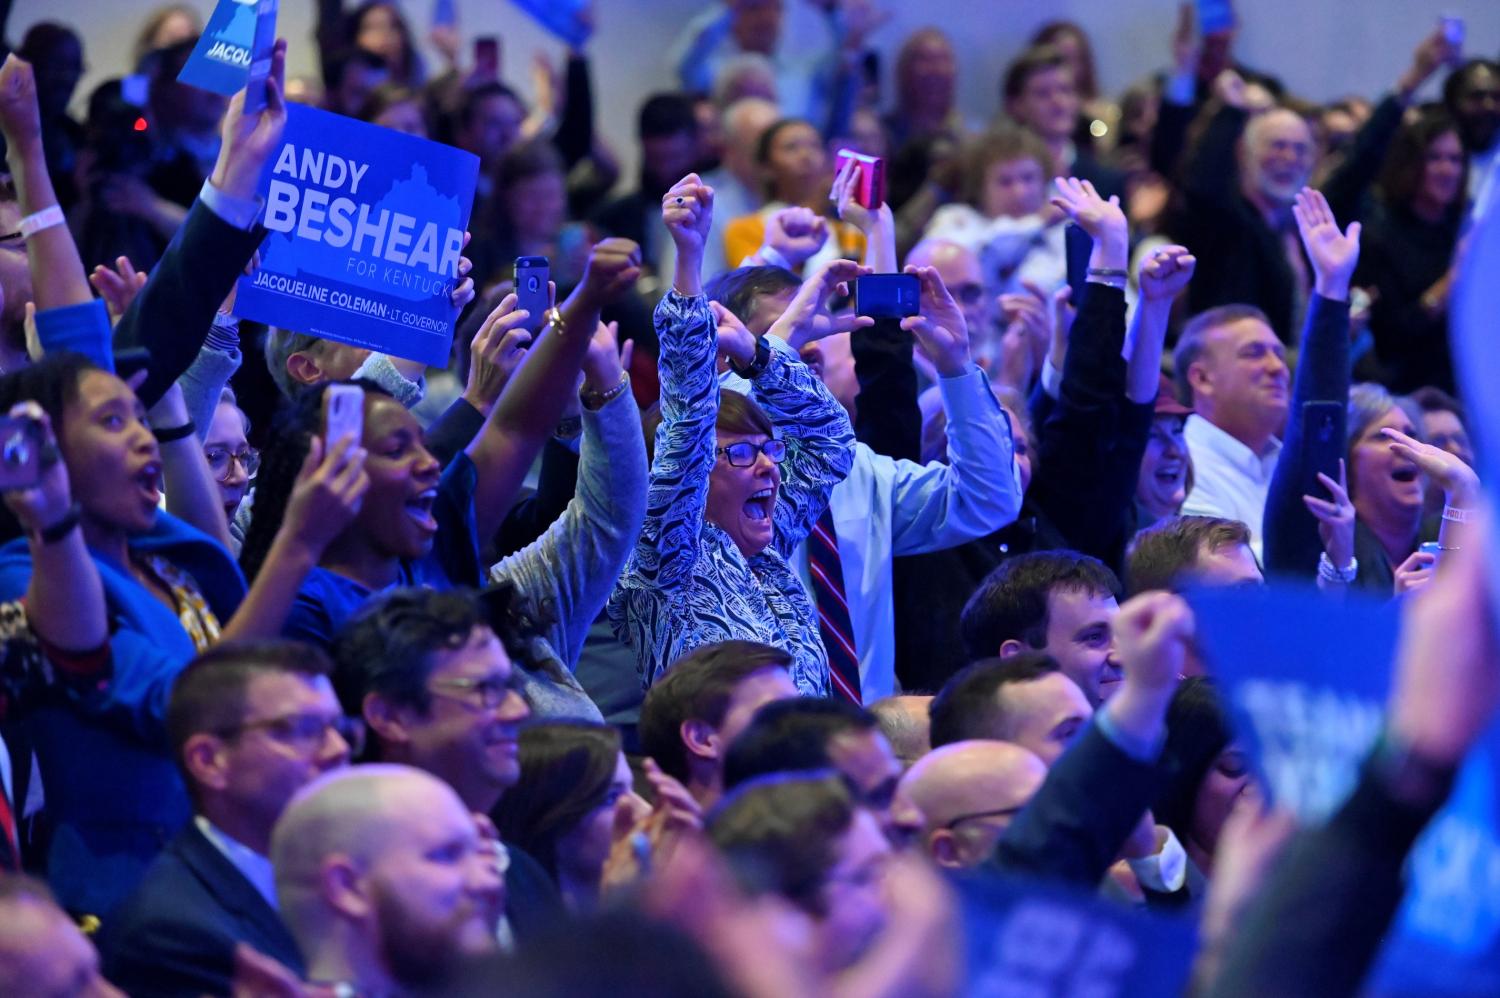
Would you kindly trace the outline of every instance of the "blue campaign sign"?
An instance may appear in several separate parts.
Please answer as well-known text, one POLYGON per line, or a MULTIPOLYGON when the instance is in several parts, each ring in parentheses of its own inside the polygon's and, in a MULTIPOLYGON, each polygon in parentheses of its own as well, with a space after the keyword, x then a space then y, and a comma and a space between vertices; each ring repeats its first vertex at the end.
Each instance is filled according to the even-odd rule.
POLYGON ((456 310, 451 302, 478 171, 478 158, 467 152, 313 108, 291 104, 282 147, 268 165, 262 184, 266 203, 264 223, 269 233, 262 247, 260 269, 239 281, 235 310, 245 318, 438 366, 447 366, 456 310))
POLYGON ((220 0, 178 78, 180 82, 229 97, 244 87, 253 65, 258 59, 269 65, 270 51, 274 40, 277 0, 220 0))
MULTIPOLYGON (((1360 765, 1378 734, 1390 688, 1400 609, 1390 601, 1354 595, 1332 600, 1310 587, 1204 591, 1190 594, 1203 658, 1218 680, 1271 796, 1306 821, 1321 820, 1340 805, 1356 782, 1360 765)), ((1500 727, 1493 727, 1463 767, 1453 796, 1419 838, 1409 859, 1407 893, 1365 990, 1374 997, 1416 995, 1476 998, 1500 995, 1500 772, 1500 727)))
POLYGON ((1170 918, 1130 909, 1090 894, 1049 883, 986 874, 959 881, 966 945, 966 981, 961 993, 972 998, 1069 998, 1080 995, 1103 998, 1176 998, 1184 993, 1196 946, 1194 923, 1186 918, 1170 918))
POLYGON ((512 0, 518 7, 532 16, 554 35, 573 47, 581 47, 589 37, 590 29, 584 20, 584 12, 590 0, 512 0))

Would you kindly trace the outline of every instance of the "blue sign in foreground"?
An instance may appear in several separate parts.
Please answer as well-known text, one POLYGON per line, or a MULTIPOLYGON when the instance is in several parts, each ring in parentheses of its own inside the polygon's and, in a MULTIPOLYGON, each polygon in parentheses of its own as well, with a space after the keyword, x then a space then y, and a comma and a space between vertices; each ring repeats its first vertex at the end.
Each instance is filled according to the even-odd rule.
POLYGON ((960 881, 967 951, 967 974, 962 993, 969 998, 1068 998, 1085 995, 1095 998, 1177 998, 1184 993, 1195 950, 1195 927, 1189 919, 1158 916, 1105 901, 1098 896, 1039 881, 986 875, 960 881))
POLYGON ((271 47, 274 41, 278 0, 219 0, 203 32, 178 77, 180 82, 229 97, 245 87, 253 63, 260 61, 268 66, 271 47))
MULTIPOLYGON (((1321 821, 1340 806, 1358 779, 1359 767, 1379 733, 1390 688, 1400 609, 1390 601, 1358 596, 1330 599, 1310 587, 1210 590, 1190 594, 1200 646, 1275 801, 1308 822, 1321 821)), ((1452 797, 1417 840, 1407 868, 1407 893, 1369 980, 1366 995, 1487 998, 1500 994, 1500 841, 1497 837, 1497 780, 1500 776, 1500 727, 1493 726, 1465 764, 1452 797)))
POLYGON ((269 233, 261 249, 260 269, 240 280, 235 309, 241 316, 283 328, 437 366, 447 366, 456 310, 451 303, 478 170, 478 159, 470 153, 313 108, 291 104, 282 147, 269 164, 262 183, 266 203, 264 221, 269 233))

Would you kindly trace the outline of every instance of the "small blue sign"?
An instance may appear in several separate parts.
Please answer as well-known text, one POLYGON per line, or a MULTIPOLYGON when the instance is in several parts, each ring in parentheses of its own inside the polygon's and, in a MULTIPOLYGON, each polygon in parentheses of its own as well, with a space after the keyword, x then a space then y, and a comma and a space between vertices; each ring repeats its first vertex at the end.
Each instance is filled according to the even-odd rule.
POLYGON ((240 279, 235 310, 248 319, 437 366, 447 366, 457 309, 451 304, 478 171, 478 158, 471 153, 314 108, 290 104, 283 143, 262 177, 268 235, 262 246, 259 270, 240 279))
POLYGON ((1196 929, 1191 919, 1166 917, 1112 903, 1092 894, 1041 881, 997 875, 979 875, 959 882, 967 950, 967 976, 961 993, 970 998, 1063 998, 1085 994, 1097 998, 1177 998, 1184 993, 1196 946, 1196 929))
POLYGON ((589 0, 512 0, 516 5, 535 19, 546 29, 573 48, 581 48, 588 38, 591 30, 584 20, 584 13, 589 0))
POLYGON ((245 87, 253 66, 258 60, 264 64, 259 78, 263 81, 268 70, 271 48, 274 43, 278 0, 220 0, 178 78, 179 82, 230 97, 245 87))

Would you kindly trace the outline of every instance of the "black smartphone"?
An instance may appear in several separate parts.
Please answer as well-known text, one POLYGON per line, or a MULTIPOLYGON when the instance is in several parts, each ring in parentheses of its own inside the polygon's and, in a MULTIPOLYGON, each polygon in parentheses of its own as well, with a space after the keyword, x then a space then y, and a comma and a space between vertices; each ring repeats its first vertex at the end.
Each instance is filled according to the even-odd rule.
POLYGON ((1065 228, 1066 279, 1071 291, 1071 303, 1074 308, 1079 307, 1082 301, 1084 287, 1087 281, 1089 262, 1092 254, 1093 240, 1077 223, 1069 222, 1065 228))
POLYGON ((0 491, 11 491, 35 487, 39 480, 42 468, 42 443, 41 424, 26 417, 0 417, 0 491))
POLYGON ((550 307, 549 274, 549 259, 542 256, 524 256, 516 259, 514 267, 514 287, 518 299, 517 308, 527 310, 529 314, 526 326, 534 333, 543 327, 546 313, 550 307))
POLYGON ((492 82, 500 80, 500 40, 498 36, 483 36, 475 38, 473 45, 474 61, 475 65, 474 76, 477 82, 492 82))
POLYGON ((854 286, 854 310, 857 315, 875 318, 903 318, 919 314, 920 284, 916 274, 875 274, 855 278, 854 286))
POLYGON ((1331 499, 1329 492, 1317 478, 1319 471, 1335 481, 1339 480, 1339 462, 1345 455, 1345 436, 1346 408, 1344 404, 1334 401, 1310 401, 1303 404, 1302 410, 1304 437, 1303 456, 1304 479, 1301 484, 1303 494, 1322 499, 1331 499))

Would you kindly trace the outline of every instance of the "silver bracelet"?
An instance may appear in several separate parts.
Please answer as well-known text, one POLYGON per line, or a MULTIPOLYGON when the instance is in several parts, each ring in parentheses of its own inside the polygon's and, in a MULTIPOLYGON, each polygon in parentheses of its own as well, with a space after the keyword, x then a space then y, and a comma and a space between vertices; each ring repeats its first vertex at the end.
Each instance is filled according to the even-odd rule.
POLYGON ((1348 566, 1342 569, 1335 566, 1325 551, 1320 553, 1318 567, 1318 577, 1327 582, 1333 583, 1348 584, 1354 581, 1358 573, 1358 563, 1357 558, 1352 557, 1348 566))

